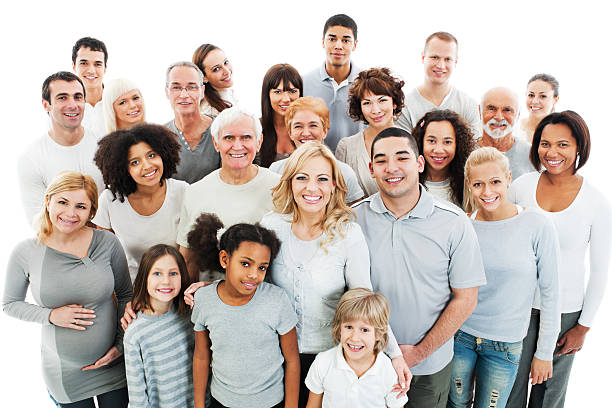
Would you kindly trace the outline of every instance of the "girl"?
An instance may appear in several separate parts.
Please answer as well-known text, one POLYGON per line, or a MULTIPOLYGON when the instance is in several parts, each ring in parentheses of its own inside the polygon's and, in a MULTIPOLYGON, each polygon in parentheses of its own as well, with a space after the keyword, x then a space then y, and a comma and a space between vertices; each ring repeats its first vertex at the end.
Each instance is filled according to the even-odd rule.
POLYGON ((176 248, 163 244, 158 244, 147 250, 142 257, 134 285, 133 308, 140 310, 138 318, 127 328, 124 339, 124 348, 127 380, 129 393, 130 407, 189 407, 193 405, 192 367, 194 343, 193 327, 189 319, 189 309, 184 302, 183 293, 190 283, 185 261, 176 248))
POLYGON ((140 260, 146 249, 155 244, 175 245, 182 204, 187 182, 170 178, 175 173, 179 160, 179 145, 172 132, 163 126, 146 124, 136 126, 130 129, 113 132, 100 140, 94 160, 101 171, 107 188, 100 196, 100 207, 92 222, 100 228, 114 231, 126 251, 132 282, 135 278, 140 260))
POLYGON ((475 142, 469 126, 458 114, 450 110, 435 110, 425 114, 417 123, 412 133, 417 142, 419 150, 425 159, 425 169, 419 176, 421 184, 425 185, 429 192, 438 198, 452 202, 456 205, 461 206, 464 199, 464 166, 468 156, 475 147, 475 142))
MULTIPOLYGON (((526 173, 513 183, 511 189, 511 200, 521 205, 531 206, 549 218, 555 225, 560 247, 559 272, 561 327, 553 362, 553 377, 543 384, 532 387, 528 404, 533 407, 563 407, 570 373, 575 353, 581 350, 605 291, 610 259, 612 220, 612 208, 604 195, 577 172, 588 160, 591 145, 588 127, 580 115, 571 111, 550 114, 541 121, 536 129, 530 153, 530 161, 539 172, 526 173), (589 262, 585 261, 588 248, 589 262), (587 281, 587 265, 589 272, 587 281)), ((518 374, 508 406, 513 407, 525 407, 527 403, 527 387, 531 358, 539 341, 538 327, 545 317, 539 299, 535 298, 528 335, 523 342, 523 351, 518 374)))
POLYGON ((487 280, 487 285, 479 287, 477 307, 455 335, 450 391, 447 407, 469 407, 474 399, 474 406, 483 407, 494 405, 499 408, 505 407, 516 376, 522 348, 522 340, 527 333, 530 311, 535 292, 539 290, 542 301, 542 318, 539 330, 540 341, 530 366, 534 384, 545 381, 552 376, 552 357, 559 324, 557 260, 558 256, 558 245, 554 227, 546 217, 531 208, 525 209, 508 201, 507 192, 511 178, 508 159, 494 147, 482 147, 471 153, 465 166, 465 204, 478 238, 487 280), (473 397, 474 381, 477 389, 473 397))
POLYGON ((105 84, 102 97, 103 110, 106 127, 106 133, 110 133, 122 129, 128 129, 137 124, 145 122, 145 107, 142 95, 138 87, 132 82, 126 79, 114 79, 105 84))
POLYGON ((348 291, 341 297, 332 322, 332 336, 336 347, 318 354, 310 368, 306 380, 306 385, 310 391, 307 408, 326 408, 359 407, 364 408, 403 407, 407 400, 405 394, 398 398, 395 392, 397 376, 389 358, 382 352, 388 341, 388 325, 390 310, 385 296, 364 288, 356 288, 348 291))
POLYGON ((526 140, 530 143, 532 142, 535 129, 541 120, 555 110, 555 106, 559 99, 559 82, 551 75, 542 73, 535 75, 529 79, 527 87, 526 100, 526 105, 528 112, 528 117, 521 120, 520 124, 522 132, 525 132, 526 140))
POLYGON ((195 226, 188 236, 189 245, 197 255, 197 263, 201 270, 225 270, 225 280, 216 282, 198 291, 195 295, 195 305, 192 315, 196 340, 193 368, 195 399, 195 408, 203 408, 209 370, 212 366, 211 392, 213 399, 211 407, 297 407, 300 373, 296 329, 297 318, 283 290, 263 281, 270 265, 279 250, 280 244, 274 233, 256 224, 235 224, 225 231, 218 242, 216 232, 224 226, 215 215, 203 213, 197 220, 195 226))
POLYGON ((399 115, 404 105, 404 95, 402 91, 404 81, 392 76, 389 68, 373 68, 368 70, 360 72, 349 89, 349 115, 356 121, 360 121, 369 126, 364 130, 354 135, 340 139, 335 151, 336 157, 350 166, 357 175, 362 190, 366 192, 366 197, 378 192, 378 187, 370 172, 370 154, 372 141, 381 130, 393 126, 394 119, 399 115))
POLYGON ((223 51, 214 45, 210 44, 202 44, 193 54, 192 62, 199 67, 204 75, 204 98, 200 105, 200 110, 204 114, 215 118, 223 110, 237 104, 236 98, 234 94, 233 83, 233 67, 223 51))

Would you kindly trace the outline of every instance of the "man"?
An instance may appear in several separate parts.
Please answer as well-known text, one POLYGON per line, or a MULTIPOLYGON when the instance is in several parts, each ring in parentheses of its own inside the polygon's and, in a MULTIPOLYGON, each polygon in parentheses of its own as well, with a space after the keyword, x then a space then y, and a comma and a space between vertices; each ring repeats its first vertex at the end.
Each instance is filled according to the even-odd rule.
POLYGON ((478 141, 478 145, 482 147, 487 146, 493 146, 501 152, 505 154, 509 161, 512 179, 515 180, 523 174, 535 170, 529 159, 531 145, 522 138, 515 137, 514 125, 519 123, 519 116, 520 112, 517 95, 508 88, 498 87, 490 90, 484 94, 480 107, 482 118, 483 129, 482 136, 478 141))
POLYGON ((201 180, 189 186, 185 193, 178 230, 177 243, 188 265, 191 277, 198 279, 198 270, 192 258, 188 242, 188 235, 197 219, 203 212, 216 214, 227 228, 237 223, 254 223, 259 221, 265 214, 273 209, 271 189, 279 183, 280 176, 267 169, 254 165, 253 160, 262 143, 262 129, 258 118, 243 111, 238 107, 232 107, 222 111, 212 124, 211 132, 213 137, 214 147, 221 155, 221 168, 212 172, 201 180))
POLYGON ((177 134, 178 140, 181 145, 181 150, 179 154, 181 159, 174 178, 185 181, 190 184, 197 182, 207 175, 221 166, 220 156, 215 149, 210 130, 212 118, 200 112, 200 104, 204 97, 204 89, 203 74, 199 68, 191 62, 184 61, 172 64, 167 70, 165 91, 174 113, 174 119, 164 125, 177 134))
POLYGON ((86 95, 84 117, 82 122, 83 126, 88 127, 95 131, 100 137, 106 134, 106 126, 104 121, 103 104, 101 103, 103 90, 103 77, 106 71, 108 56, 107 50, 105 45, 102 41, 89 37, 85 37, 78 40, 73 47, 72 52, 72 57, 73 69, 84 85, 86 91, 86 95))
POLYGON ((354 210, 369 247, 371 263, 371 279, 374 290, 382 293, 388 298, 391 309, 390 323, 408 365, 414 375, 408 394, 409 401, 406 407, 446 408, 450 383, 451 363, 453 352, 453 335, 476 307, 478 287, 486 283, 477 237, 467 217, 458 207, 435 198, 419 185, 419 173, 423 171, 424 159, 418 152, 416 141, 408 132, 398 128, 387 128, 377 135, 372 144, 370 170, 381 191, 354 205, 354 210))
POLYGON ((404 107, 400 116, 397 121, 398 126, 410 132, 424 114, 435 109, 449 109, 458 113, 470 126, 476 139, 480 134, 480 125, 477 102, 465 93, 453 87, 450 82, 450 78, 457 64, 458 52, 458 45, 457 40, 452 34, 445 32, 436 32, 427 37, 421 56, 425 74, 423 83, 406 95, 404 107))
POLYGON ((339 14, 331 17, 325 22, 323 33, 323 45, 326 55, 325 64, 303 76, 304 82, 304 96, 310 96, 321 97, 326 103, 330 112, 330 119, 331 125, 325 143, 334 152, 338 142, 341 138, 355 134, 364 129, 363 125, 350 118, 348 114, 348 90, 350 85, 361 71, 350 60, 351 53, 357 48, 357 26, 354 20, 345 14, 339 14))
POLYGON ((104 185, 101 173, 92 160, 97 149, 97 137, 91 130, 83 128, 82 123, 86 93, 81 80, 73 73, 61 71, 46 78, 42 87, 42 104, 49 116, 50 128, 48 132, 29 146, 19 159, 18 164, 18 174, 22 200, 29 224, 33 221, 34 216, 40 212, 44 203, 45 190, 57 173, 64 170, 74 170, 93 177, 98 187, 99 193, 104 189, 104 185))

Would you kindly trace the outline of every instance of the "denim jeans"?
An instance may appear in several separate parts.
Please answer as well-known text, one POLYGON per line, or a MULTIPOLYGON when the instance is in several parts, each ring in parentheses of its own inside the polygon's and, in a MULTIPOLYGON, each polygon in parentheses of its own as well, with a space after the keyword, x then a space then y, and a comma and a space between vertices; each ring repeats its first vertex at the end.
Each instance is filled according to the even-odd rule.
POLYGON ((522 347, 522 341, 511 343, 478 338, 460 330, 455 334, 454 347, 454 355, 452 363, 451 383, 447 408, 470 407, 474 398, 474 408, 501 408, 505 407, 516 376, 520 360, 522 347), (475 397, 473 395, 474 381, 475 383, 475 397))

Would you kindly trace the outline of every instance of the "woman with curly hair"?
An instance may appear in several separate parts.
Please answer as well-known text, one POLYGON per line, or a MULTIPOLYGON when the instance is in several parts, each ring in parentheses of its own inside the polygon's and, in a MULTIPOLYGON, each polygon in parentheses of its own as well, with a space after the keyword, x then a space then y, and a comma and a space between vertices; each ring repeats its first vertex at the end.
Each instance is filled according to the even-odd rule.
POLYGON ((204 114, 215 117, 223 110, 237 104, 237 100, 234 94, 233 85, 233 69, 231 64, 223 50, 212 44, 203 44, 195 50, 192 58, 192 62, 199 67, 204 75, 204 98, 200 105, 200 111, 204 114))
POLYGON ((100 139, 94 161, 102 173, 107 189, 100 195, 98 211, 92 222, 102 229, 112 230, 117 236, 126 252, 131 280, 135 279, 141 257, 148 248, 156 244, 176 245, 177 232, 184 193, 187 186, 186 182, 170 178, 176 171, 179 160, 179 145, 173 133, 165 127, 151 124, 142 124, 127 130, 118 130, 100 139))
POLYGON ((417 142, 419 151, 425 159, 425 169, 420 175, 420 181, 434 196, 451 202, 462 207, 464 191, 464 166, 469 155, 476 147, 470 127, 458 114, 453 111, 447 109, 430 111, 421 118, 413 130, 413 135, 417 142))
MULTIPOLYGON (((345 203, 347 188, 338 165, 328 147, 318 142, 308 142, 298 147, 288 160, 279 183, 273 190, 274 212, 269 213, 262 219, 261 224, 275 232, 282 243, 279 254, 273 262, 270 277, 272 282, 285 290, 298 316, 297 328, 301 367, 301 384, 317 354, 334 346, 330 328, 338 301, 347 288, 363 287, 371 289, 369 252, 365 238, 360 228, 354 221, 354 213, 345 203)), ((401 382, 406 382, 408 370, 394 337, 388 349, 396 369, 402 376, 401 382)), ((305 406, 308 396, 308 388, 301 386, 300 406, 305 406)))
POLYGON ((350 166, 356 173, 362 190, 369 196, 377 192, 379 187, 371 176, 369 167, 371 146, 373 140, 381 130, 393 126, 394 119, 401 111, 404 105, 404 95, 402 91, 404 81, 392 76, 389 68, 374 68, 360 72, 349 90, 349 113, 352 118, 360 121, 369 126, 364 130, 352 136, 342 138, 338 144, 335 153, 336 157, 350 166))

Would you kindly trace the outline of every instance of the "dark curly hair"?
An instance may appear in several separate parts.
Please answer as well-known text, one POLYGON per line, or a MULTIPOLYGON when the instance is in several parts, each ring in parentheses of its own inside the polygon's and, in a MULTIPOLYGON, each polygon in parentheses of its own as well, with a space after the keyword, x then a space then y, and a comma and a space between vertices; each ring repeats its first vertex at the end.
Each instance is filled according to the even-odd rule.
MULTIPOLYGON (((454 201, 460 205, 463 201, 464 181, 464 169, 465 163, 469 155, 476 147, 472 131, 469 126, 461 116, 455 112, 447 109, 431 111, 425 114, 417 123, 413 130, 413 134, 418 144, 419 151, 423 153, 424 141, 428 125, 432 122, 438 122, 447 121, 452 125, 455 135, 455 141, 456 151, 453 159, 448 166, 448 172, 450 179, 450 185, 454 201)), ((425 160, 425 169, 420 175, 420 182, 424 185, 428 175, 428 164, 425 160)))
POLYGON ((237 250, 242 242, 254 242, 265 246, 270 249, 270 266, 278 253, 280 246, 280 242, 274 232, 262 226, 258 223, 254 224, 241 223, 231 226, 224 232, 219 240, 217 238, 217 233, 224 225, 215 214, 203 213, 196 219, 193 229, 188 234, 188 243, 194 255, 196 264, 201 271, 208 271, 212 270, 222 272, 224 271, 219 262, 219 252, 224 249, 231 256, 234 251, 237 250))
POLYGON ((399 115, 404 105, 404 95, 402 88, 404 85, 404 81, 393 76, 389 68, 373 68, 360 72, 353 82, 349 90, 348 101, 350 118, 361 121, 367 125, 368 123, 362 112, 361 101, 365 96, 368 91, 375 95, 387 95, 391 97, 395 108, 393 111, 394 116, 399 115))
POLYGON ((141 142, 148 144, 161 158, 163 163, 163 172, 160 184, 175 173, 180 160, 179 152, 181 148, 174 133, 164 126, 149 124, 141 124, 128 129, 115 131, 102 138, 98 143, 98 148, 94 157, 94 161, 101 172, 105 184, 113 194, 113 200, 118 198, 120 202, 124 202, 125 198, 137 190, 137 185, 128 172, 128 155, 130 147, 141 142))

